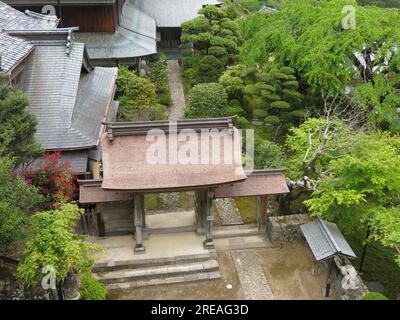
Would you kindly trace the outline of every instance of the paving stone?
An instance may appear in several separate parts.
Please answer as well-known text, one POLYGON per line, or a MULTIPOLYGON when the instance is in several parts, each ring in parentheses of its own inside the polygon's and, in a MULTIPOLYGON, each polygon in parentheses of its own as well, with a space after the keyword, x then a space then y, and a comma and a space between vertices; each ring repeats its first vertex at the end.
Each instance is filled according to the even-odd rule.
POLYGON ((231 198, 227 198, 223 199, 217 199, 215 200, 215 204, 219 213, 220 219, 222 224, 225 225, 234 225, 239 224, 239 225, 244 223, 241 216, 236 204, 235 200, 231 198))
POLYGON ((273 294, 269 284, 266 278, 263 270, 258 260, 256 253, 252 250, 243 250, 241 251, 231 251, 231 255, 235 265, 244 294, 246 297, 246 299, 253 300, 269 300, 273 299, 273 294))
POLYGON ((171 92, 172 104, 169 116, 169 120, 177 120, 183 118, 184 116, 186 105, 183 87, 180 75, 180 71, 179 64, 178 60, 168 60, 168 75, 170 87, 171 92))

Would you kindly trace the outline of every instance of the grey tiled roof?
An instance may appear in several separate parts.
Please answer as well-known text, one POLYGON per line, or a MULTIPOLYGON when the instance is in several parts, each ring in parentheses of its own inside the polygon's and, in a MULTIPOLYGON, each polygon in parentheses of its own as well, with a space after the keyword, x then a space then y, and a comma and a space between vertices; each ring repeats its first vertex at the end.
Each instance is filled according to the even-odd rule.
POLYGON ((77 150, 79 151, 62 152, 61 155, 61 161, 64 162, 68 162, 71 166, 73 169, 75 173, 80 174, 88 172, 88 150, 77 150))
POLYGON ((18 38, 10 36, 5 33, 0 31, 0 52, 1 58, 0 73, 7 73, 22 61, 33 49, 33 45, 28 42, 18 38))
POLYGON ((114 86, 116 69, 105 70, 96 68, 90 74, 81 76, 82 63, 84 48, 84 44, 75 42, 69 57, 65 53, 65 42, 51 42, 46 41, 39 43, 35 43, 35 50, 32 57, 23 72, 20 87, 28 94, 30 101, 29 111, 36 115, 38 122, 36 138, 46 150, 59 149, 68 149, 89 148, 98 144, 98 138, 101 125, 101 120, 104 116, 106 107, 113 94, 107 86, 114 86), (107 94, 111 95, 106 98, 107 94))
POLYGON ((199 10, 205 5, 216 5, 222 2, 215 0, 167 0, 169 1, 161 0, 130 0, 135 2, 135 6, 139 9, 155 19, 156 21, 157 27, 180 27, 183 22, 190 20, 196 17, 199 10))
POLYGON ((300 227, 315 257, 317 261, 321 261, 330 257, 340 254, 354 259, 356 256, 336 224, 324 221, 319 216, 316 219, 308 223, 301 225, 300 227))
POLYGON ((157 53, 156 44, 156 27, 155 20, 134 6, 132 0, 129 3, 129 0, 123 8, 120 19, 120 23, 115 33, 76 33, 77 40, 85 43, 90 57, 93 59, 126 59, 151 55, 157 53))
POLYGON ((52 29, 57 27, 59 21, 57 17, 38 14, 30 11, 26 11, 25 13, 19 11, 0 1, 0 29, 9 30, 41 30, 52 29))
MULTIPOLYGON (((86 150, 67 151, 61 153, 60 163, 62 163, 67 162, 72 168, 74 172, 78 174, 82 174, 87 172, 89 150, 85 149, 86 150)), ((43 157, 41 157, 36 159, 29 165, 29 169, 34 170, 38 168, 43 162, 43 157)))
POLYGON ((81 77, 79 87, 78 94, 72 120, 72 127, 78 130, 87 137, 90 137, 97 144, 102 126, 102 122, 107 118, 109 111, 113 109, 113 102, 109 100, 114 97, 115 83, 117 75, 117 68, 108 68, 96 67, 92 72, 83 74, 81 77), (104 107, 110 105, 109 110, 104 107))

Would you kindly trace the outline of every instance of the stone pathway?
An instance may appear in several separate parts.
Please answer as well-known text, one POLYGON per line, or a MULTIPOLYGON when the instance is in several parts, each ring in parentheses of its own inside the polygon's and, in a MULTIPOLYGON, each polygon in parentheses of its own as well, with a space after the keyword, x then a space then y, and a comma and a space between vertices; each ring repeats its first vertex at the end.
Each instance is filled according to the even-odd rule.
POLYGON ((235 225, 242 224, 244 223, 241 216, 236 204, 235 200, 231 198, 227 198, 223 199, 217 199, 215 200, 215 204, 219 213, 219 215, 222 225, 235 225))
POLYGON ((168 60, 168 76, 169 80, 172 99, 172 104, 169 116, 169 120, 175 120, 183 118, 186 106, 184 92, 182 83, 180 75, 180 71, 179 64, 178 60, 168 60))
POLYGON ((231 255, 234 262, 245 297, 245 299, 254 300, 273 300, 273 294, 269 284, 266 278, 263 270, 258 260, 256 253, 252 250, 242 250, 238 251, 231 251, 231 255))
MULTIPOLYGON (((169 120, 176 120, 184 118, 185 108, 186 110, 186 105, 183 87, 180 75, 180 69, 178 60, 168 60, 168 75, 171 93, 172 100, 172 104, 171 108, 169 112, 169 120)), ((168 210, 175 209, 179 207, 179 193, 167 193, 163 194, 159 194, 159 198, 163 206, 168 210)))

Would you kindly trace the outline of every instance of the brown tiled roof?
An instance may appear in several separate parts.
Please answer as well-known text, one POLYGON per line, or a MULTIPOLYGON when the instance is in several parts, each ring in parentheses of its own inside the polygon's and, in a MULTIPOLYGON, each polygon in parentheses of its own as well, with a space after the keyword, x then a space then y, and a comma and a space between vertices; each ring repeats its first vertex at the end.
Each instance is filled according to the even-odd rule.
MULTIPOLYGON (((154 164, 147 162, 146 155, 150 146, 154 144, 150 139, 146 140, 146 135, 121 130, 119 135, 114 134, 112 142, 108 141, 110 137, 104 134, 101 139, 101 146, 103 162, 103 189, 133 191, 166 191, 203 188, 240 181, 246 179, 241 162, 240 139, 234 139, 235 134, 240 135, 235 127, 229 129, 231 133, 226 135, 226 139, 231 139, 234 145, 233 149, 237 160, 230 164, 224 160, 225 155, 224 145, 226 140, 219 135, 218 130, 210 133, 211 138, 220 139, 220 160, 218 164, 209 163, 205 164, 184 164, 178 163, 154 164)), ((200 147, 205 141, 206 137, 198 132, 192 132, 189 137, 198 139, 198 158, 201 159, 203 153, 207 151, 200 147)), ((166 133, 166 146, 171 140, 171 135, 166 133)), ((184 143, 186 142, 178 142, 178 151, 184 143)), ((213 154, 212 147, 210 141, 210 154, 213 154)), ((203 120, 204 125, 211 120, 203 120)), ((169 157, 168 149, 166 150, 167 160, 169 157)), ((198 119, 197 124, 203 121, 198 119)))
POLYGON ((285 178, 282 172, 275 170, 270 171, 266 170, 264 171, 257 171, 248 174, 247 180, 240 182, 233 183, 220 186, 215 190, 215 196, 218 198, 245 196, 272 195, 290 193, 286 183, 285 178))
POLYGON ((79 201, 81 204, 85 204, 104 203, 111 202, 126 201, 133 200, 133 193, 110 191, 101 189, 102 180, 83 180, 79 181, 80 186, 80 194, 79 201))

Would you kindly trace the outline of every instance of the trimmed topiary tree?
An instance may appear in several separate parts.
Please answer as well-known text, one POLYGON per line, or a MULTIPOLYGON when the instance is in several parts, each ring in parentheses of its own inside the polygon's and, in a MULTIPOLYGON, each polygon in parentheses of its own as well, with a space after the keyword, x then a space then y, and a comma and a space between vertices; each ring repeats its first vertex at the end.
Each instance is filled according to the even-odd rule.
POLYGON ((186 114, 188 118, 207 118, 222 117, 227 115, 228 111, 228 96, 226 91, 223 86, 216 83, 205 83, 203 84, 199 84, 193 87, 192 94, 189 101, 189 106, 187 110, 186 114))
POLYGON ((210 55, 206 55, 201 59, 199 64, 198 67, 198 71, 197 75, 199 84, 200 83, 215 82, 217 82, 221 74, 224 70, 224 66, 220 61, 219 59, 214 56, 210 55))

